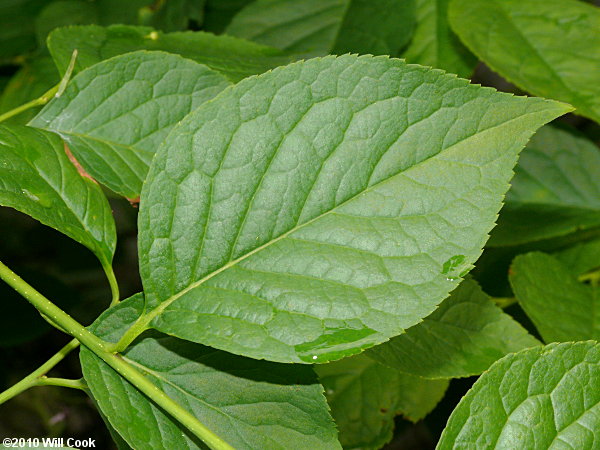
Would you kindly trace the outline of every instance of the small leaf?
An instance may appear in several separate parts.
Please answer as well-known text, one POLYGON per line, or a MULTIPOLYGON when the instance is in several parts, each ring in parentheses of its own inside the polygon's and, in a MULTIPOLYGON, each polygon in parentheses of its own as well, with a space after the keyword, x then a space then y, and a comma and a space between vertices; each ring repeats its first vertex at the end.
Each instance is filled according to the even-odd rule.
POLYGON ((527 349, 507 356, 495 363, 473 386, 453 412, 437 446, 438 449, 462 448, 469 449, 497 448, 516 449, 547 449, 552 448, 593 449, 599 446, 600 412, 600 344, 593 341, 555 344, 527 349))
POLYGON ((0 205, 12 207, 61 232, 87 247, 94 252, 104 266, 110 266, 116 245, 115 226, 110 207, 103 193, 97 184, 80 176, 65 153, 62 141, 54 134, 32 128, 15 125, 13 126, 0 126, 0 205))
MULTIPOLYGON (((509 278, 516 297, 524 310, 534 323, 540 334, 546 342, 567 341, 595 339, 600 339, 600 292, 598 288, 580 283, 573 272, 552 256, 538 252, 518 256, 512 264, 509 278)), ((600 264, 600 260, 597 253, 597 260, 600 264)))
POLYGON ((391 440, 393 433, 395 416, 401 414, 413 422, 417 422, 427 415, 442 398, 448 385, 448 380, 428 380, 408 375, 386 367, 361 354, 332 363, 314 366, 325 389, 326 395, 339 431, 340 441, 344 449, 378 449, 391 440))
POLYGON ((233 19, 227 28, 226 33, 291 52, 300 53, 308 57, 320 56, 332 53, 341 54, 349 52, 382 55, 394 55, 409 42, 414 28, 414 0, 256 0, 241 10, 233 19))
POLYGON ((410 328, 403 334, 367 351, 368 356, 383 364, 403 372, 427 378, 452 378, 478 375, 488 368, 494 362, 509 353, 541 344, 517 322, 499 308, 494 303, 473 280, 467 279, 429 316, 420 323, 410 328))
POLYGON ((224 77, 204 66, 178 56, 160 52, 139 51, 111 58, 81 72, 70 81, 64 93, 50 102, 29 125, 58 133, 64 138, 75 157, 93 178, 125 197, 134 198, 139 195, 151 161, 157 148, 174 125, 190 112, 206 101, 211 99, 230 84, 224 77))
POLYGON ((354 354, 399 334, 428 316, 456 285, 479 256, 498 211, 519 151, 536 127, 568 110, 567 106, 539 99, 520 98, 472 85, 465 80, 386 57, 344 55, 296 63, 241 82, 199 108, 174 129, 156 155, 141 196, 139 256, 147 304, 145 320, 162 332, 243 355, 283 362, 325 362, 354 354))
POLYGON ((536 133, 523 152, 516 167, 511 189, 507 194, 505 207, 501 211, 497 227, 491 235, 489 246, 515 245, 564 236, 578 231, 600 227, 600 149, 587 138, 574 130, 565 127, 545 126, 536 133))
POLYGON ((452 27, 466 45, 482 60, 501 75, 521 88, 536 95, 557 99, 575 105, 577 113, 600 122, 600 86, 597 75, 600 59, 600 8, 577 0, 454 0, 450 3, 449 16, 452 27))
POLYGON ((185 32, 163 33, 148 27, 141 27, 118 25, 103 27, 91 26, 75 26, 56 30, 50 34, 47 44, 61 74, 65 72, 74 49, 78 49, 78 56, 75 67, 76 72, 112 57, 139 50, 158 50, 177 54, 205 65, 221 73, 232 81, 236 82, 246 77, 264 72, 277 66, 287 64, 292 59, 279 50, 228 36, 218 36, 202 32, 185 32))
MULTIPOLYGON (((13 76, 0 97, 0 114, 9 111, 41 96, 54 86, 60 81, 54 62, 49 56, 40 56, 26 61, 22 68, 13 76)), ((42 107, 37 107, 26 110, 2 123, 7 124, 20 124, 24 125, 32 119, 42 107)))
POLYGON ((403 53, 402 57, 406 58, 407 62, 439 68, 466 78, 471 76, 477 63, 477 58, 464 47, 456 35, 452 32, 448 23, 448 8, 449 0, 416 0, 416 28, 410 44, 403 53))
MULTIPOLYGON (((223 438, 236 449, 289 448, 339 449, 335 427, 328 411, 322 388, 310 367, 285 365, 253 360, 183 341, 154 332, 143 336, 123 353, 123 358, 143 373, 160 389, 198 418, 203 424, 223 438)), ((132 448, 169 448, 178 449, 205 448, 200 442, 132 386, 89 350, 82 348, 80 357, 84 377, 98 405, 110 423, 132 448)), ((106 341, 115 342, 137 318, 144 308, 143 296, 139 293, 106 312, 92 325, 91 330, 106 341)))

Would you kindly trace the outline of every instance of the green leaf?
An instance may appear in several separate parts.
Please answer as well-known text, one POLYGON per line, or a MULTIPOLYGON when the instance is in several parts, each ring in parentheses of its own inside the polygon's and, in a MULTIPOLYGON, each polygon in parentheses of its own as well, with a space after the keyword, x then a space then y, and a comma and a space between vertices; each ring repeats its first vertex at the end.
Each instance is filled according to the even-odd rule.
POLYGON ((540 334, 546 342, 567 341, 595 339, 600 339, 600 292, 597 287, 587 285, 579 282, 573 272, 554 257, 540 252, 535 252, 518 256, 512 264, 509 279, 516 297, 524 310, 534 323, 540 334))
POLYGON ((82 178, 65 153, 62 141, 54 134, 28 127, 13 125, 15 126, 0 126, 0 205, 14 208, 59 231, 87 247, 98 257, 104 267, 110 266, 116 243, 115 226, 110 207, 103 193, 97 184, 86 178, 82 178))
POLYGON ((513 449, 589 449, 598 448, 600 423, 600 343, 589 341, 536 347, 509 355, 495 363, 488 372, 481 376, 458 405, 452 414, 438 444, 437 449, 461 448, 466 449, 500 448, 513 449))
POLYGON ((502 246, 522 244, 529 242, 560 237, 583 230, 600 227, 600 149, 584 136, 574 130, 565 127, 545 126, 538 131, 523 151, 515 170, 515 176, 506 198, 506 206, 502 209, 497 226, 490 239, 489 246, 502 246))
POLYGON ((29 125, 59 133, 67 143, 73 154, 91 176, 117 193, 130 198, 138 197, 154 153, 173 126, 201 104, 212 98, 230 84, 224 77, 204 66, 178 56, 161 52, 140 51, 115 57, 97 64, 81 72, 71 80, 64 93, 50 102, 29 125))
POLYGON ((147 300, 146 322, 166 333, 247 356, 283 362, 325 362, 354 354, 400 333, 427 317, 458 283, 460 276, 477 260, 498 211, 520 149, 537 127, 568 110, 568 106, 540 99, 520 98, 472 85, 457 77, 385 57, 349 55, 312 59, 244 80, 196 110, 174 129, 156 155, 142 193, 139 249, 141 273, 147 300))
POLYGON ((203 4, 204 0, 170 0, 166 1, 155 2, 141 9, 140 14, 142 25, 146 25, 166 32, 184 30, 188 27, 190 16, 203 11, 203 4))
POLYGON ((536 95, 558 99, 572 104, 577 108, 575 112, 600 122, 600 86, 597 75, 600 59, 600 8, 575 0, 453 0, 450 5, 449 14, 451 26, 465 44, 482 60, 501 75, 521 88, 536 95))
POLYGON ((255 0, 206 0, 206 4, 204 14, 204 21, 203 28, 207 31, 212 32, 217 34, 222 33, 235 14, 245 6, 255 0))
POLYGON ((77 26, 59 29, 51 33, 48 39, 48 47, 61 73, 65 72, 74 49, 78 49, 78 55, 75 65, 76 72, 114 56, 138 50, 159 50, 178 54, 184 57, 206 65, 212 69, 220 72, 234 82, 249 76, 261 73, 280 65, 289 63, 291 59, 279 50, 228 36, 215 36, 209 33, 199 32, 185 32, 163 33, 148 27, 140 27, 116 25, 107 27, 91 26, 77 26))
POLYGON ((448 23, 448 8, 449 0, 416 0, 416 28, 412 40, 407 48, 403 53, 403 57, 409 62, 439 68, 466 78, 470 78, 477 63, 477 58, 464 47, 456 35, 452 32, 448 23))
MULTIPOLYGON (((297 448, 333 449, 338 448, 335 426, 329 414, 322 388, 310 367, 285 365, 253 360, 183 341, 154 332, 142 337, 123 353, 123 358, 145 374, 156 386, 197 417, 205 425, 227 441, 236 449, 297 448)), ((89 350, 82 348, 80 356, 84 378, 100 408, 110 423, 133 448, 164 448, 183 449, 203 447, 201 443, 150 401, 89 350)), ((115 343, 121 335, 137 318, 144 308, 143 296, 138 294, 106 312, 92 325, 91 330, 100 337, 115 343)))
POLYGON ((406 373, 432 379, 464 377, 481 374, 494 362, 507 354, 541 344, 517 322, 499 308, 494 303, 473 280, 467 279, 429 316, 420 323, 410 328, 403 334, 394 338, 388 342, 368 350, 367 355, 380 363, 406 373))
POLYGON ((379 449, 392 439, 395 416, 401 414, 413 422, 417 422, 427 415, 442 398, 448 385, 448 380, 426 380, 408 375, 386 367, 361 354, 335 362, 316 366, 315 369, 324 387, 329 405, 338 428, 340 441, 344 449, 379 449))
POLYGON ((600 239, 596 239, 585 242, 582 242, 553 254, 553 256, 563 263, 570 271, 576 275, 581 275, 593 269, 600 268, 600 239))
POLYGON ((98 23, 98 13, 96 4, 81 0, 63 0, 50 3, 39 13, 35 20, 35 27, 38 44, 41 47, 45 47, 47 36, 53 29, 64 26, 73 25, 84 25, 98 23))
POLYGON ((349 52, 383 55, 394 55, 409 42, 415 23, 414 13, 415 0, 257 0, 248 5, 235 16, 226 30, 228 34, 310 57, 325 55, 332 53, 341 54, 349 52))
POLYGON ((47 0, 13 0, 0 2, 0 62, 5 62, 11 58, 34 49, 36 45, 34 19, 41 9, 47 4, 47 0))
MULTIPOLYGON (((39 57, 28 60, 18 72, 13 76, 0 97, 0 114, 9 111, 41 96, 54 86, 60 81, 55 65, 51 57, 47 56, 37 56, 39 57)), ((34 117, 41 108, 37 107, 25 111, 18 115, 9 119, 4 123, 21 124, 25 124, 34 117)))

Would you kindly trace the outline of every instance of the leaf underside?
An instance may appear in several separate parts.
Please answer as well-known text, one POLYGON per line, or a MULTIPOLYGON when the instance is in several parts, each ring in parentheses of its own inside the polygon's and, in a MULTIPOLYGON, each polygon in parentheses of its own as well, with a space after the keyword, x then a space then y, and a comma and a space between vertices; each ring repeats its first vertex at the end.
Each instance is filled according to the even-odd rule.
POLYGON ((174 129, 156 155, 143 190, 139 222, 140 269, 147 301, 146 319, 156 330, 246 356, 282 362, 322 362, 342 358, 384 341, 421 321, 445 298, 478 257, 496 217, 519 151, 537 127, 570 109, 552 101, 516 97, 476 86, 441 72, 383 57, 349 55, 311 59, 242 81, 199 108, 174 129))

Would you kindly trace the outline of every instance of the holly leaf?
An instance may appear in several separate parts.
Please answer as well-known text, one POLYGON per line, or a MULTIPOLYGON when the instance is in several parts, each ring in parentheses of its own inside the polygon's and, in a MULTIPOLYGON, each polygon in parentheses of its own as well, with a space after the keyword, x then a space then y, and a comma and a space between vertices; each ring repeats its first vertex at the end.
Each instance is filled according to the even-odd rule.
POLYGON ((211 99, 230 84, 223 76, 205 66, 175 55, 159 52, 139 51, 115 57, 97 64, 81 72, 72 79, 64 93, 50 102, 32 121, 30 125, 60 134, 67 143, 74 156, 94 179, 125 197, 134 198, 139 196, 151 161, 156 150, 173 126, 190 112, 206 101, 211 99))
POLYGON ((550 345, 532 348, 508 355, 494 364, 489 371, 482 375, 458 405, 452 414, 437 446, 438 449, 455 448, 579 448, 597 448, 599 440, 597 431, 600 427, 600 344, 594 341, 550 345))
POLYGON ((326 55, 331 53, 340 54, 350 52, 355 53, 383 55, 396 55, 400 49, 406 45, 412 36, 415 23, 414 11, 415 7, 415 0, 256 0, 242 9, 233 19, 226 30, 227 34, 239 37, 309 57, 326 55))
POLYGON ((597 69, 600 63, 600 9, 596 6, 576 0, 451 0, 449 14, 451 26, 468 48, 494 70, 519 87, 533 94, 568 102, 577 108, 576 113, 600 122, 600 86, 597 82, 597 69))
POLYGON ((14 208, 61 232, 90 249, 98 258, 104 267, 110 267, 116 244, 115 225, 110 207, 100 187, 91 180, 81 177, 66 155, 63 143, 58 136, 45 131, 17 125, 0 127, 0 205, 14 208))
POLYGON ((448 385, 448 380, 427 380, 409 375, 384 366, 363 355, 358 355, 335 362, 314 366, 323 386, 335 421, 338 428, 340 441, 344 449, 379 449, 392 439, 394 427, 394 417, 400 414, 414 422, 421 420, 434 408, 444 395, 448 385))
POLYGON ((217 36, 203 32, 182 32, 164 33, 147 27, 116 25, 105 27, 91 25, 87 26, 74 26, 55 30, 48 37, 47 45, 61 74, 65 73, 74 49, 79 50, 74 70, 77 72, 114 56, 139 50, 157 50, 177 54, 205 65, 221 73, 230 80, 236 82, 246 77, 264 72, 275 67, 289 63, 292 59, 279 50, 228 36, 217 36))
MULTIPOLYGON (((204 425, 218 434, 236 449, 288 448, 291 442, 297 448, 334 449, 339 447, 336 430, 328 411, 322 388, 310 367, 278 364, 248 359, 153 332, 140 338, 122 354, 123 359, 137 368, 160 389, 198 418, 204 425)), ((96 402, 109 423, 132 448, 163 448, 167 442, 170 448, 183 449, 206 448, 201 442, 126 381, 115 371, 83 346, 80 356, 84 378, 96 402)), ((90 328, 98 336, 110 342, 116 342, 141 314, 144 307, 143 295, 137 294, 104 313, 90 328)))
POLYGON ((516 97, 479 87, 445 73, 383 57, 345 55, 299 62, 241 82, 196 110, 174 129, 156 155, 142 193, 139 221, 139 256, 147 306, 142 322, 174 336, 247 356, 282 362, 325 362, 352 355, 399 334, 428 316, 458 283, 479 256, 498 211, 520 149, 537 127, 568 110, 567 106, 550 101, 516 97))
POLYGON ((464 377, 481 374, 494 362, 507 354, 541 344, 517 322, 499 308, 494 303, 473 280, 467 279, 429 316, 420 323, 410 328, 403 334, 367 351, 366 354, 382 364, 409 374, 432 379, 464 377))

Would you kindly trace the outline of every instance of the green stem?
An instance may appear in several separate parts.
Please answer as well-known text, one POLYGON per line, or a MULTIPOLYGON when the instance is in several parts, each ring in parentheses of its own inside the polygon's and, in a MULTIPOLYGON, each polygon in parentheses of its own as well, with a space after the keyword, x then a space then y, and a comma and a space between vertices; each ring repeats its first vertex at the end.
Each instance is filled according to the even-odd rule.
POLYGON ((51 99, 56 95, 59 89, 59 85, 58 84, 52 88, 45 93, 40 97, 30 101, 22 105, 4 113, 0 115, 0 123, 27 110, 35 107, 44 105, 51 99))
POLYGON ((55 386, 71 388, 75 389, 86 390, 87 386, 83 379, 76 379, 54 378, 50 378, 43 376, 37 380, 36 386, 55 386))
POLYGON ((104 271, 106 275, 110 286, 112 297, 111 301, 110 306, 111 307, 119 303, 119 288, 114 272, 112 265, 103 263, 102 266, 104 271))
POLYGON ((172 416, 213 449, 232 449, 232 447, 198 420, 190 413, 168 396, 145 376, 129 364, 118 354, 112 353, 107 350, 108 344, 96 336, 47 299, 13 272, 0 261, 0 277, 24 297, 43 314, 47 315, 50 319, 59 325, 129 382, 172 416))
POLYGON ((504 309, 516 303, 517 303, 517 299, 514 297, 493 297, 493 299, 497 306, 504 309))
POLYGON ((0 404, 5 402, 31 387, 36 386, 41 376, 43 376, 57 364, 64 359, 64 357, 79 346, 79 342, 77 339, 73 339, 46 362, 37 369, 14 385, 0 394, 0 404))

